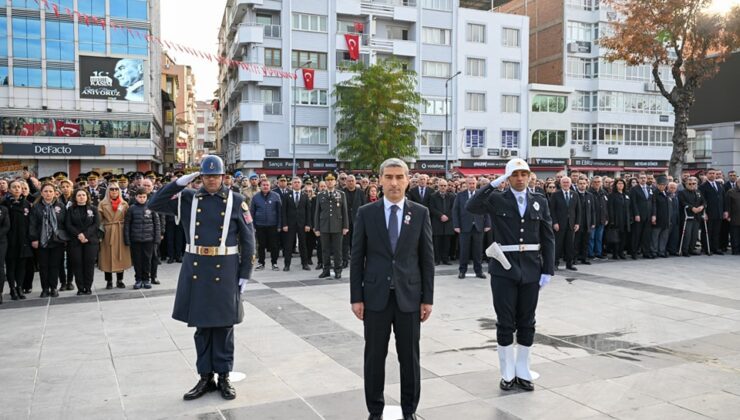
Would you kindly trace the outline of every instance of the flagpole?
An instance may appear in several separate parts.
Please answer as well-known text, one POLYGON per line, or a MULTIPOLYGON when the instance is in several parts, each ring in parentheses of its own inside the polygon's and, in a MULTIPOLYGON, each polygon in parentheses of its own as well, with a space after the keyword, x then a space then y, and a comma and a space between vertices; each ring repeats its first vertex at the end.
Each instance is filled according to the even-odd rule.
POLYGON ((313 60, 310 60, 298 66, 298 68, 294 72, 295 76, 294 80, 293 93, 293 128, 292 151, 292 177, 295 177, 297 172, 296 161, 296 147, 297 127, 296 120, 297 98, 297 82, 298 76, 297 74, 298 70, 302 70, 302 68, 311 64, 313 60))

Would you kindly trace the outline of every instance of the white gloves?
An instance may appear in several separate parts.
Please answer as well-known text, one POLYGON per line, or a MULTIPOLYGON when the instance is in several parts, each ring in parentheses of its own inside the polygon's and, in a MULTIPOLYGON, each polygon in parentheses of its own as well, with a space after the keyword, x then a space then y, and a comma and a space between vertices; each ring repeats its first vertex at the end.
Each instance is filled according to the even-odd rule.
POLYGON ((510 174, 505 174, 497 178, 489 184, 494 188, 497 188, 503 183, 507 180, 510 174))
POLYGON ((200 175, 200 172, 195 172, 190 174, 181 176, 175 181, 178 186, 186 186, 190 183, 196 178, 200 175))
POLYGON ((246 290, 248 282, 248 280, 246 279, 240 278, 239 281, 240 293, 243 294, 246 290))
POLYGON ((539 283, 540 288, 544 287, 545 286, 550 283, 551 279, 552 276, 548 274, 541 274, 540 280, 539 283))

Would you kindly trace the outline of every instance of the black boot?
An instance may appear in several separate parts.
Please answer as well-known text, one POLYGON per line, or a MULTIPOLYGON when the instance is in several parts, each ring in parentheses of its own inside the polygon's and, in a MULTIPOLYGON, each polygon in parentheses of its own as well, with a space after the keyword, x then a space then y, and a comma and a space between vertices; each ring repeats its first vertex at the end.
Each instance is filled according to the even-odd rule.
POLYGON ((201 397, 207 393, 217 390, 217 386, 213 379, 213 373, 206 374, 201 375, 200 379, 196 385, 189 391, 183 395, 183 400, 193 400, 201 397))
POLYGON ((14 301, 19 299, 19 298, 16 292, 15 288, 11 287, 9 291, 11 299, 12 300, 14 301))
POLYGON ((223 398, 227 400, 232 400, 236 398, 236 392, 234 388, 231 384, 229 378, 229 373, 228 372, 224 373, 219 373, 218 382, 218 387, 220 391, 223 398))
POLYGON ((323 270, 321 274, 317 277, 322 278, 326 278, 331 276, 330 271, 331 270, 325 269, 327 270, 323 270))
POLYGON ((112 280, 106 280, 106 289, 111 290, 109 289, 113 289, 112 280))
POLYGON ((25 300, 26 298, 26 297, 23 293, 20 287, 16 287, 16 290, 17 298, 21 300, 25 300))

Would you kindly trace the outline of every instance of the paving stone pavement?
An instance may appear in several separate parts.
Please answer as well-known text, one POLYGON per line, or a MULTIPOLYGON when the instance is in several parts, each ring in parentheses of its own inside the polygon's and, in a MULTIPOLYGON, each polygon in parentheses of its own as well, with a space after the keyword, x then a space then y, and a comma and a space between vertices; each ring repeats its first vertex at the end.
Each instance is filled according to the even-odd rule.
MULTIPOLYGON (((579 267, 579 272, 561 271, 540 294, 536 339, 532 352, 533 369, 541 374, 535 393, 499 391, 495 322, 489 281, 473 278, 457 279, 454 267, 437 267, 433 317, 422 326, 422 393, 418 414, 423 420, 478 419, 737 419, 740 403, 740 258, 728 256, 618 262, 605 261, 579 267)), ((93 296, 80 296, 64 291, 59 299, 39 299, 35 291, 26 301, 12 302, 6 294, 0 309, 0 419, 366 419, 362 382, 362 324, 350 313, 348 279, 317 279, 318 271, 258 272, 244 297, 245 321, 236 327, 235 370, 247 376, 236 384, 238 399, 226 402, 215 393, 187 403, 180 397, 196 382, 193 330, 170 318, 179 264, 160 266, 161 285, 149 291, 105 290, 102 273, 97 273, 93 296)), ((400 380, 392 341, 387 364, 386 404, 398 405, 400 380)))

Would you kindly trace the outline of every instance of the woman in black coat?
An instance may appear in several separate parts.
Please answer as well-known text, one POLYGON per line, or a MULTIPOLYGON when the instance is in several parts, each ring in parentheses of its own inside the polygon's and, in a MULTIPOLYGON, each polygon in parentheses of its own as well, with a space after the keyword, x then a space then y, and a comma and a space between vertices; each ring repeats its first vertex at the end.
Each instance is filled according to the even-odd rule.
POLYGON ((4 204, 2 197, 0 197, 0 305, 2 302, 2 297, 4 286, 6 280, 5 262, 8 245, 7 239, 10 228, 10 217, 8 209, 4 204))
POLYGON ((23 195, 23 182, 16 180, 10 183, 9 188, 10 195, 5 201, 5 205, 8 209, 10 217, 10 229, 8 233, 8 249, 6 257, 7 275, 12 300, 25 299, 22 288, 26 274, 27 260, 33 257, 31 245, 29 238, 29 232, 31 205, 23 195))
POLYGON ((37 250, 39 270, 42 289, 40 297, 58 297, 57 286, 61 266, 64 258, 65 244, 58 235, 65 229, 65 222, 66 210, 64 205, 55 198, 56 187, 50 183, 45 183, 41 188, 40 195, 32 208, 30 220, 30 238, 32 247, 37 250))
POLYGON ((77 189, 74 194, 74 201, 67 212, 65 223, 66 230, 71 239, 68 245, 68 252, 78 290, 77 295, 91 294, 91 288, 93 281, 95 264, 99 248, 98 228, 100 224, 100 218, 97 208, 92 205, 90 196, 88 191, 84 189, 77 189))
POLYGON ((626 182, 622 179, 618 179, 614 181, 613 191, 608 197, 607 208, 608 206, 608 222, 606 236, 609 243, 612 248, 613 255, 613 259, 621 258, 626 259, 624 252, 625 245, 629 243, 629 236, 631 220, 630 199, 626 189, 626 182))

